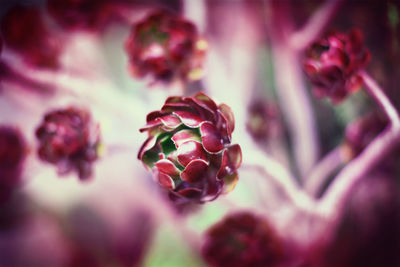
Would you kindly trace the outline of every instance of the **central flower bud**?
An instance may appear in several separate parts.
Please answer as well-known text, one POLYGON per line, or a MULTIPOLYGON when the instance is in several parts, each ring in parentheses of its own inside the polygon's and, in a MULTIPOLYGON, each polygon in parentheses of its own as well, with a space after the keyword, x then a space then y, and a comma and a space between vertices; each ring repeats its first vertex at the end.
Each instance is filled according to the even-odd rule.
POLYGON ((229 106, 222 104, 217 106, 212 99, 200 92, 193 97, 169 97, 160 111, 151 112, 147 117, 147 125, 139 131, 147 131, 149 136, 139 151, 138 158, 144 163, 146 167, 152 170, 159 184, 164 188, 170 191, 171 200, 178 201, 194 200, 200 202, 213 200, 222 193, 227 193, 233 189, 238 179, 237 169, 241 163, 241 150, 239 145, 231 145, 231 135, 234 128, 234 118, 229 106))

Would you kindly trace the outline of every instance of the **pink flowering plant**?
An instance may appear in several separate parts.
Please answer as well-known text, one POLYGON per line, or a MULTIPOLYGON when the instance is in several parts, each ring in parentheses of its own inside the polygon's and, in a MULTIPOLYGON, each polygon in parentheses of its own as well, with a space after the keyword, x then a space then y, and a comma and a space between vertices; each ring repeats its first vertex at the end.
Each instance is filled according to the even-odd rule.
POLYGON ((300 266, 323 267, 363 267, 400 266, 400 188, 398 184, 400 141, 399 91, 400 63, 400 4, 395 0, 358 2, 349 0, 299 1, 262 0, 250 1, 196 1, 70 0, 14 1, 0 3, 0 266, 224 266, 283 267, 300 266))

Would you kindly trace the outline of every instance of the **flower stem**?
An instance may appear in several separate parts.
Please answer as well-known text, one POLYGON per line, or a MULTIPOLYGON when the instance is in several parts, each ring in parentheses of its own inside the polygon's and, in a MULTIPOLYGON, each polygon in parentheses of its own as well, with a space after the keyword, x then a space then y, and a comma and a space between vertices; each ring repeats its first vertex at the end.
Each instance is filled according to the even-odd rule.
POLYGON ((292 34, 291 38, 290 38, 289 42, 292 48, 296 50, 303 50, 309 46, 321 33, 325 28, 331 20, 337 11, 342 1, 343 0, 327 0, 323 6, 319 8, 302 28, 296 32, 292 34))
POLYGON ((359 73, 366 87, 367 92, 371 95, 371 96, 379 105, 385 113, 393 127, 397 127, 396 128, 400 127, 400 120, 398 112, 380 87, 377 83, 369 74, 364 71, 360 71, 359 73))
POLYGON ((319 212, 323 213, 333 219, 338 218, 342 212, 348 196, 354 185, 379 163, 390 151, 396 147, 395 144, 399 142, 400 136, 400 119, 397 111, 390 101, 376 82, 365 72, 361 72, 360 74, 366 86, 367 91, 380 106, 384 110, 390 121, 390 125, 369 144, 360 155, 348 164, 336 177, 332 184, 323 197, 317 206, 319 212))
POLYGON ((306 91, 299 64, 299 57, 296 51, 295 51, 285 44, 279 43, 273 44, 273 51, 275 66, 276 85, 277 85, 280 103, 287 121, 294 148, 294 154, 297 168, 303 180, 316 162, 319 152, 318 138, 314 116, 311 103, 306 91))
POLYGON ((337 147, 326 155, 323 159, 319 161, 313 169, 308 178, 304 186, 305 189, 310 195, 317 196, 331 174, 341 166, 344 162, 344 161, 341 155, 341 147, 337 147))
POLYGON ((309 212, 314 213, 314 200, 307 195, 300 187, 295 181, 297 180, 288 170, 288 169, 272 158, 260 151, 256 149, 251 149, 251 145, 246 145, 247 149, 243 151, 243 164, 242 168, 246 168, 254 169, 261 174, 269 178, 296 206, 301 209, 309 212))
POLYGON ((290 46, 289 38, 292 34, 292 23, 287 1, 270 1, 266 3, 271 11, 267 25, 271 38, 271 42, 274 65, 274 72, 278 96, 282 111, 288 125, 290 137, 293 144, 294 158, 302 182, 317 160, 319 152, 319 145, 315 119, 312 107, 303 78, 300 62, 300 54, 290 46))

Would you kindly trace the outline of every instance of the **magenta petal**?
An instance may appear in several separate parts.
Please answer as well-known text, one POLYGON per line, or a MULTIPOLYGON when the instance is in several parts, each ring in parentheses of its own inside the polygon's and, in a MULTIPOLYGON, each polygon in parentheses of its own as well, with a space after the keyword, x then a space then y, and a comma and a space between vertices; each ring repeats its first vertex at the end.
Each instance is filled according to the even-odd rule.
POLYGON ((200 123, 204 121, 203 119, 190 112, 186 111, 174 111, 176 112, 172 112, 177 116, 178 116, 182 123, 189 127, 194 128, 199 127, 200 123))
POLYGON ((193 98, 195 102, 202 106, 204 106, 204 105, 210 109, 215 112, 217 109, 218 108, 214 101, 209 97, 203 93, 201 92, 199 93, 197 93, 193 98))
POLYGON ((178 148, 184 143, 191 140, 200 142, 201 140, 201 139, 196 133, 191 130, 185 129, 186 130, 182 130, 176 133, 172 136, 172 139, 177 149, 178 148))
POLYGON ((158 181, 160 185, 167 189, 173 189, 175 188, 175 184, 172 178, 168 175, 161 172, 158 172, 158 181))
POLYGON ((152 121, 147 122, 145 126, 139 129, 140 132, 143 132, 155 127, 162 125, 162 123, 158 118, 152 121))
POLYGON ((194 109, 189 104, 185 103, 177 102, 179 103, 167 103, 162 107, 161 111, 165 113, 170 113, 177 110, 182 110, 193 111, 194 109))
POLYGON ((196 141, 188 141, 179 146, 179 147, 177 151, 178 156, 177 157, 179 163, 184 166, 187 166, 192 160, 199 159, 207 160, 206 154, 201 143, 200 143, 196 141))
POLYGON ((201 124, 200 129, 202 141, 205 150, 210 153, 217 153, 221 151, 224 147, 223 139, 220 133, 217 129, 212 123, 208 122, 205 122, 201 124))
POLYGON ((219 110, 220 110, 223 116, 226 120, 228 125, 228 129, 229 135, 232 133, 235 127, 235 122, 233 113, 231 109, 228 105, 224 104, 220 104, 219 106, 219 110))
POLYGON ((229 147, 224 151, 220 170, 218 171, 217 178, 220 179, 224 178, 224 177, 233 173, 237 170, 241 164, 242 160, 242 154, 240 146, 236 144, 229 147))
MULTIPOLYGON (((212 121, 216 119, 215 116, 215 112, 213 111, 205 105, 202 106, 195 102, 196 101, 192 98, 189 97, 185 98, 185 102, 189 105, 190 105, 191 109, 185 109, 187 111, 189 111, 196 115, 200 117, 204 120, 212 121)), ((184 109, 178 109, 180 110, 184 110, 184 109)))
POLYGON ((166 127, 170 128, 174 128, 178 127, 181 123, 181 121, 176 116, 172 115, 168 115, 158 118, 166 127))
POLYGON ((141 147, 138 153, 138 159, 142 159, 144 153, 148 150, 154 147, 154 146, 156 142, 157 138, 153 137, 155 136, 150 136, 150 137, 146 139, 146 140, 141 147))
POLYGON ((182 172, 180 176, 182 180, 189 183, 193 183, 196 182, 202 178, 207 169, 208 165, 209 164, 205 161, 200 159, 196 159, 191 161, 182 172))
POLYGON ((154 112, 150 112, 146 117, 146 121, 147 123, 156 119, 162 116, 166 115, 166 114, 160 111, 152 111, 154 112))
POLYGON ((178 176, 179 174, 179 170, 170 160, 166 159, 161 159, 155 163, 156 168, 157 166, 158 171, 166 174, 172 177, 178 176))

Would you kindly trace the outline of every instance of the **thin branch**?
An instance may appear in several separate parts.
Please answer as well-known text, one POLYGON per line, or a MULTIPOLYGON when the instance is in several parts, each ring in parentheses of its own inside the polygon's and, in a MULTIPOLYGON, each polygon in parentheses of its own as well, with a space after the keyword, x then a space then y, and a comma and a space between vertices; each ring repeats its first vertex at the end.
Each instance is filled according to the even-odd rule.
POLYGON ((243 166, 257 170, 259 173, 269 177, 274 184, 281 190, 284 192, 284 193, 293 204, 300 209, 313 214, 315 213, 315 208, 314 210, 315 203, 300 187, 293 183, 293 181, 280 169, 276 169, 272 171, 270 170, 272 169, 263 165, 253 164, 253 165, 250 164, 243 166), (281 173, 280 177, 275 175, 277 171, 280 175, 281 173))
POLYGON ((397 111, 383 91, 373 78, 367 73, 364 71, 360 71, 359 73, 364 82, 367 91, 374 99, 379 105, 385 113, 393 127, 397 128, 400 127, 400 120, 399 115, 397 111))
POLYGON ((282 110, 288 124, 289 132, 292 140, 295 159, 297 168, 301 175, 303 180, 314 165, 318 158, 319 152, 319 140, 316 127, 315 117, 305 85, 299 63, 298 53, 282 42, 273 43, 273 53, 277 91, 282 110))
POLYGON ((338 217, 342 211, 352 187, 380 162, 387 155, 394 149, 399 142, 400 138, 400 121, 398 112, 379 86, 367 73, 361 72, 360 74, 363 79, 369 93, 385 112, 390 120, 391 124, 371 142, 369 146, 365 148, 363 152, 342 170, 335 179, 333 183, 319 203, 318 206, 318 211, 327 215, 334 219, 338 217))
POLYGON ((297 50, 302 50, 306 48, 318 37, 328 24, 334 16, 340 5, 343 0, 327 0, 324 5, 317 10, 305 25, 301 29, 294 33, 292 35, 289 41, 291 47, 297 50))
POLYGON ((272 158, 267 155, 256 149, 251 149, 251 146, 246 145, 246 150, 243 151, 243 160, 244 160, 242 168, 248 168, 253 169, 263 175, 268 176, 275 185, 284 192, 285 195, 299 208, 309 212, 314 213, 314 200, 309 197, 299 186, 295 181, 297 180, 288 170, 288 169, 272 158))
POLYGON ((312 196, 317 196, 321 189, 327 181, 331 174, 341 166, 344 162, 341 155, 341 147, 337 147, 326 155, 322 160, 316 164, 309 176, 304 186, 305 190, 312 196))

